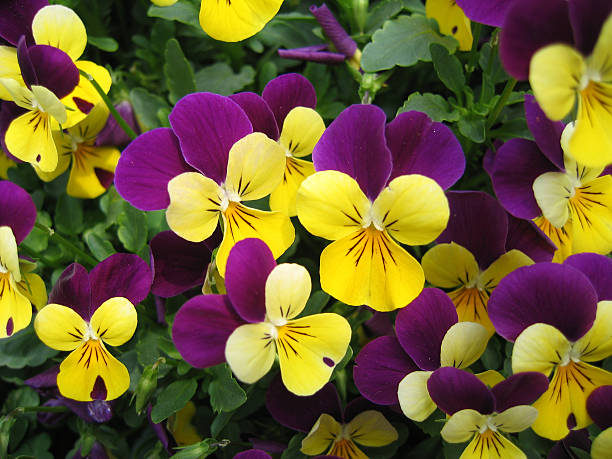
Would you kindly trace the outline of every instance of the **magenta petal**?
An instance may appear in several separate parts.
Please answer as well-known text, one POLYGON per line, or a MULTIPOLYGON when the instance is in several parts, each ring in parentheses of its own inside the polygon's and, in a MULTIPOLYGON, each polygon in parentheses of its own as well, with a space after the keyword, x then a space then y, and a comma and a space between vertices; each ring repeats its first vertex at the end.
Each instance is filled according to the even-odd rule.
POLYGON ((11 44, 15 46, 22 35, 26 36, 28 45, 34 44, 31 28, 32 21, 38 10, 48 5, 48 0, 2 0, 0 3, 0 36, 11 44))
POLYGON ((542 110, 532 95, 525 95, 525 110, 526 118, 529 129, 534 136, 536 143, 543 154, 562 171, 564 168, 564 164, 563 151, 561 147, 561 135, 565 127, 564 123, 551 121, 542 110))
POLYGON ((69 307, 75 310, 85 321, 89 321, 93 312, 90 308, 91 299, 90 282, 89 275, 86 269, 81 265, 77 263, 71 263, 62 273, 54 285, 48 299, 49 304, 57 304, 69 307))
POLYGON ((457 4, 464 12, 467 17, 473 21, 496 27, 501 27, 506 14, 508 10, 513 4, 513 0, 457 0, 457 4))
POLYGON ((370 200, 374 201, 386 184, 391 173, 392 165, 391 151, 386 147, 385 132, 386 115, 381 109, 373 105, 352 105, 344 110, 331 124, 323 134, 313 151, 312 157, 316 171, 335 170, 345 173, 356 180, 365 194, 370 200))
POLYGON ((555 443, 546 457, 546 459, 573 459, 577 456, 572 452, 572 448, 577 448, 583 450, 585 453, 586 457, 591 448, 591 442, 588 430, 586 429, 570 430, 569 434, 564 438, 555 443))
POLYGON ((596 389, 590 394, 587 400, 587 410, 589 415, 593 420, 602 430, 612 427, 612 385, 603 386, 596 389))
POLYGON ((244 92, 228 96, 235 102, 242 108, 249 118, 253 127, 253 132, 261 132, 265 134, 270 138, 274 140, 278 140, 281 126, 277 126, 275 116, 265 100, 260 96, 251 92, 244 92))
POLYGON ((226 295, 199 295, 189 300, 180 308, 175 317, 172 329, 172 338, 177 349, 185 361, 197 368, 205 368, 225 362, 225 345, 228 338, 235 329, 245 323, 233 310, 226 295))
POLYGON ((180 150, 178 140, 170 128, 158 128, 141 135, 131 142, 121 155, 115 173, 115 185, 119 194, 132 205, 142 210, 158 210, 167 208, 170 201, 167 185, 170 180, 181 173, 195 171, 184 160, 180 150))
POLYGON ((396 319, 396 334, 401 345, 406 352, 422 370, 434 370, 440 367, 440 357, 442 340, 450 327, 459 321, 455 306, 447 294, 437 288, 425 288, 413 302, 399 312, 396 319))
MULTIPOLYGON (((103 129, 98 134, 95 141, 97 146, 120 146, 127 145, 131 140, 130 138, 117 122, 114 116, 109 115, 106 123, 103 129)), ((123 101, 114 106, 119 114, 136 133, 140 134, 140 129, 137 122, 132 106, 129 101, 123 101)))
POLYGON ((576 48, 586 56, 591 54, 600 34, 602 26, 612 12, 612 3, 608 0, 568 0, 570 21, 573 29, 574 40, 576 44, 576 48))
POLYGON ((226 269, 225 282, 228 297, 238 314, 245 320, 252 323, 264 321, 266 312, 265 293, 265 286, 268 276, 276 264, 273 254, 267 245, 259 239, 250 238, 237 242, 229 253, 226 269))
POLYGON ((525 328, 537 323, 545 323, 553 326, 562 332, 569 341, 576 341, 590 329, 595 318, 597 306, 597 293, 585 275, 573 267, 551 263, 538 263, 538 264, 519 268, 503 278, 490 297, 488 304, 489 316, 498 334, 513 342, 525 328))
POLYGON ((505 252, 505 248, 508 228, 507 214, 495 198, 483 192, 477 191, 451 191, 446 193, 449 202, 450 216, 447 227, 437 240, 438 243, 454 242, 469 250, 475 257, 482 270, 486 269, 489 265, 505 252))
POLYGON ((36 220, 36 207, 31 197, 24 189, 13 183, 8 181, 0 181, 0 226, 10 226, 14 235, 18 245, 25 239, 32 229, 36 220))
POLYGON ((233 459, 273 459, 270 455, 264 451, 256 449, 252 449, 250 450, 244 451, 234 455, 233 459))
POLYGON ((399 114, 393 121, 386 126, 386 141, 392 155, 393 167, 389 181, 401 175, 414 174, 420 174, 432 178, 444 189, 450 188, 462 175, 465 169, 465 157, 460 144, 450 129, 442 123, 432 121, 425 113, 411 111, 399 114))
POLYGON ((325 34, 330 40, 339 52, 348 58, 352 57, 357 49, 357 44, 348 34, 336 19, 333 14, 324 3, 320 7, 312 6, 308 9, 318 21, 325 34))
POLYGON ((360 393, 367 399, 374 403, 381 405, 393 405, 399 403, 397 393, 399 383, 408 374, 419 369, 413 361, 405 352, 397 339, 393 336, 384 336, 375 339, 364 346, 356 357, 353 372, 354 381, 360 393))
POLYGON ((29 56, 37 77, 37 85, 43 86, 50 90, 60 99, 71 93, 79 81, 79 72, 76 66, 68 54, 57 48, 46 45, 36 45, 29 48, 29 56))
POLYGON ((149 293, 151 286, 151 272, 149 266, 139 256, 132 254, 117 253, 112 255, 101 262, 91 271, 90 276, 92 313, 104 302, 112 297, 123 297, 127 299, 135 306, 145 299, 149 293))
POLYGON ((179 100, 168 117, 173 130, 178 138, 183 155, 188 164, 199 170, 205 175, 220 184, 225 181, 229 151, 238 140, 253 132, 252 126, 246 113, 241 109, 239 105, 227 97, 209 93, 194 93, 186 96, 179 100))
POLYGON ((308 79, 299 74, 293 73, 288 73, 275 78, 267 83, 262 93, 263 99, 267 102, 275 117, 280 132, 287 114, 294 108, 300 106, 315 109, 317 101, 315 89, 308 79))
POLYGON ((496 400, 495 411, 500 413, 511 407, 519 405, 530 405, 534 402, 548 389, 549 383, 548 379, 544 374, 537 372, 521 372, 513 375, 490 388, 496 400))
POLYGON ((463 409, 472 409, 477 411, 482 414, 488 414, 493 412, 495 408, 495 400, 493 395, 486 385, 473 374, 453 367, 444 367, 435 371, 430 377, 427 384, 429 394, 438 407, 447 414, 451 415, 463 409))
POLYGON ((509 251, 513 249, 519 250, 528 256, 535 262, 551 262, 557 246, 531 221, 527 220, 519 219, 507 213, 508 223, 508 235, 506 241, 506 250, 509 251))
POLYGON ((591 253, 582 253, 573 255, 566 259, 563 264, 571 266, 585 274, 597 293, 597 301, 612 300, 612 259, 602 255, 591 253))

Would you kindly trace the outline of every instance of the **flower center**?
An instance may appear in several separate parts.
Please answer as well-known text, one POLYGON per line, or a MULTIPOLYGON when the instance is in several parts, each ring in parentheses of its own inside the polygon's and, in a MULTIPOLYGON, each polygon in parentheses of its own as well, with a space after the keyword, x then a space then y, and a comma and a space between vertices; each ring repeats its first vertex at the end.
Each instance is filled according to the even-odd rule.
POLYGON ((237 203, 241 202, 240 195, 235 191, 226 189, 225 184, 220 185, 221 193, 221 199, 220 208, 221 212, 225 212, 229 207, 231 202, 237 203))
POLYGON ((370 203, 368 210, 363 217, 362 222, 362 228, 367 229, 373 226, 376 230, 380 231, 384 231, 385 229, 382 218, 374 212, 372 203, 370 203))
POLYGON ((563 355, 559 364, 560 367, 565 367, 573 362, 578 363, 582 360, 580 358, 581 356, 580 349, 573 343, 568 352, 564 355, 563 355))
POLYGON ((492 416, 487 416, 486 421, 480 428, 478 433, 482 435, 485 434, 485 436, 487 432, 491 432, 490 436, 493 432, 497 432, 497 426, 494 421, 494 417, 492 416))
POLYGON ((97 341, 100 339, 99 338, 93 329, 90 323, 88 321, 87 326, 85 333, 82 338, 82 342, 87 342, 91 340, 97 341))

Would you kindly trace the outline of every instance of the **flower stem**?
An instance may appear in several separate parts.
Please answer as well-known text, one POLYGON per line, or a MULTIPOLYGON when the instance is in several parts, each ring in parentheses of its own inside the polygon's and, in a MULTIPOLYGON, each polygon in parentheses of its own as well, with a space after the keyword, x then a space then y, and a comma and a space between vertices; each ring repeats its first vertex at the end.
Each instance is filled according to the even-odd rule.
POLYGON ((468 58, 466 80, 469 82, 471 74, 475 70, 477 61, 479 56, 478 47, 482 25, 479 23, 474 23, 472 47, 468 58))
POLYGON ((38 222, 35 222, 35 227, 41 230, 46 232, 49 236, 49 238, 55 241, 69 250, 78 258, 92 267, 97 265, 98 261, 93 257, 84 251, 67 239, 57 233, 54 229, 47 226, 38 222))
POLYGON ((493 125, 497 119, 502 110, 505 106, 514 88, 517 83, 517 80, 511 77, 507 82, 503 90, 501 95, 489 116, 486 123, 486 128, 487 132, 493 125))

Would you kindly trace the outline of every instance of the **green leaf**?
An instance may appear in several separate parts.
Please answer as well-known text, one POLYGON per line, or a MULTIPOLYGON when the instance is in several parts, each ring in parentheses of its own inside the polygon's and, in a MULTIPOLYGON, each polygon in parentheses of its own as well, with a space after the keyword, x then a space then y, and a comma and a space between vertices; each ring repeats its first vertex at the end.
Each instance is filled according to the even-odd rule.
POLYGON ((321 290, 319 290, 310 295, 308 300, 304 309, 300 314, 299 317, 303 317, 311 315, 320 313, 327 304, 329 302, 330 296, 326 293, 321 290))
POLYGON ((217 450, 217 445, 214 445, 215 439, 206 439, 195 444, 180 448, 176 448, 180 450, 179 452, 171 456, 171 459, 202 459, 208 456, 217 450))
POLYGON ((369 72, 376 72, 389 69, 395 66, 409 67, 420 61, 431 61, 430 46, 433 42, 444 46, 450 51, 454 51, 458 44, 454 38, 440 35, 438 31, 436 22, 420 15, 412 16, 401 16, 384 24, 383 28, 374 33, 372 40, 364 49, 361 64, 364 71, 369 72))
POLYGON ((196 87, 198 91, 207 92, 211 92, 223 95, 231 95, 241 90, 246 86, 254 82, 255 75, 255 70, 250 66, 243 66, 239 73, 234 73, 232 69, 228 64, 220 62, 203 68, 196 73, 195 78, 196 87))
POLYGON ((151 412, 151 418, 154 423, 159 423, 166 419, 170 416, 184 407, 187 403, 194 396, 197 389, 197 382, 193 379, 176 381, 167 386, 157 397, 157 401, 151 412))
POLYGON ((145 131, 161 126, 157 117, 157 111, 162 108, 168 108, 167 102, 159 96, 152 94, 142 88, 137 88, 130 91, 130 99, 139 123, 145 131))
POLYGON ((302 440, 307 436, 303 433, 298 433, 291 438, 287 447, 283 452, 280 459, 304 459, 308 457, 301 452, 302 440))
POLYGON ((246 402, 247 398, 245 391, 241 387, 234 378, 230 369, 226 364, 222 364, 213 368, 214 377, 213 381, 209 384, 208 390, 210 397, 210 402, 212 407, 215 412, 227 412, 235 410, 246 402))
POLYGON ((451 55, 446 47, 436 43, 432 43, 430 49, 433 65, 440 80, 445 86, 456 94, 458 98, 462 95, 466 82, 462 66, 459 60, 455 55, 451 55))
POLYGON ((483 143, 485 140, 485 119, 479 116, 469 112, 466 116, 460 118, 458 122, 458 127, 461 134, 473 141, 477 143, 483 143))
POLYGON ((123 208, 123 212, 117 219, 119 226, 117 233, 120 240, 126 249, 131 252, 138 252, 147 243, 147 221, 144 213, 125 202, 123 208))
MULTIPOLYGON (((48 245, 49 235, 48 231, 34 227, 27 237, 22 243, 24 245, 28 248, 37 253, 41 253, 47 249, 48 245)), ((51 219, 47 213, 47 212, 42 211, 38 213, 36 221, 45 225, 46 226, 52 226, 51 219)))
POLYGON ((397 114, 413 110, 426 113, 431 119, 438 122, 447 121, 457 121, 459 118, 459 114, 457 110, 451 107, 449 103, 444 98, 439 95, 430 93, 421 94, 417 92, 410 95, 408 99, 404 102, 403 106, 399 108, 397 114))
POLYGON ((185 57, 178 41, 174 38, 167 41, 164 55, 165 59, 164 71, 167 85, 170 91, 169 99, 174 103, 184 96, 191 93, 196 92, 196 85, 193 70, 191 65, 185 57))
POLYGON ((55 210, 55 226, 58 231, 64 234, 77 234, 81 232, 83 228, 83 216, 82 201, 64 194, 58 198, 55 210))
POLYGON ((200 28, 199 19, 199 14, 197 8, 194 4, 187 2, 180 2, 166 7, 150 6, 147 13, 148 17, 156 17, 172 21, 176 21, 199 28, 200 28))
POLYGON ((118 50, 118 42, 110 37, 97 37, 88 35, 87 39, 88 43, 97 48, 107 52, 114 52, 118 50))
POLYGON ((49 348, 38 339, 34 332, 32 323, 27 328, 13 335, 10 339, 0 340, 0 367, 5 366, 14 369, 20 369, 27 366, 32 367, 41 365, 57 354, 56 350, 49 348))
POLYGON ((102 261, 116 252, 110 241, 102 237, 93 229, 89 229, 84 232, 83 238, 87 246, 91 252, 98 261, 102 261))
POLYGON ((366 22, 366 31, 372 32, 380 28, 384 22, 399 13, 403 8, 402 0, 385 0, 377 4, 369 13, 366 22))

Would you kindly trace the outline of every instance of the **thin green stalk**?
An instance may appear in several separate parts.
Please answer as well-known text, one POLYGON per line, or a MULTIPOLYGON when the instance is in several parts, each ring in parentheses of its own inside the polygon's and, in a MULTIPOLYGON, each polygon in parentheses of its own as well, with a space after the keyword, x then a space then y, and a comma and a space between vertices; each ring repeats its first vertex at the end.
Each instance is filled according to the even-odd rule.
POLYGON ((478 49, 479 40, 482 27, 481 23, 475 23, 473 31, 473 41, 468 60, 466 80, 469 82, 470 77, 476 66, 476 62, 479 56, 478 49))
POLYGON ((517 80, 511 77, 507 82, 500 97, 497 102, 495 106, 491 112, 487 120, 486 125, 487 132, 493 125, 497 119, 502 110, 505 106, 514 88, 517 83, 517 80))
POLYGON ((107 106, 110 112, 124 131, 132 140, 138 136, 134 131, 128 124, 121 116, 115 108, 112 102, 108 96, 93 77, 93 76, 82 70, 78 70, 80 74, 89 80, 107 106))
POLYGON ((62 413, 70 410, 65 406, 33 406, 31 407, 18 407, 11 411, 7 416, 13 417, 13 416, 29 412, 43 412, 62 413))
POLYGON ((36 221, 35 227, 39 229, 48 233, 50 239, 55 241, 69 250, 77 257, 81 259, 84 262, 92 266, 92 267, 97 265, 98 261, 93 257, 84 251, 67 239, 57 233, 54 229, 47 226, 36 221))

